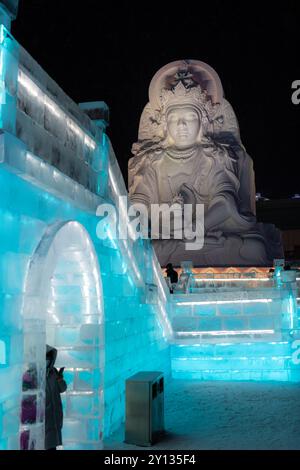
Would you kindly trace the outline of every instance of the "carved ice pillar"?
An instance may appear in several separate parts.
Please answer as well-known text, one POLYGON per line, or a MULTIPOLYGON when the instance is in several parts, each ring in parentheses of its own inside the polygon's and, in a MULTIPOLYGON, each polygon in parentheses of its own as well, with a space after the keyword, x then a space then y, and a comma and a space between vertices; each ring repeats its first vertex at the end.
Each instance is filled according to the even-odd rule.
POLYGON ((296 330, 298 327, 297 300, 297 270, 290 270, 288 271, 282 270, 280 274, 281 287, 282 301, 282 328, 285 332, 296 330))
POLYGON ((109 124, 109 108, 107 104, 103 101, 98 101, 94 102, 87 102, 79 103, 79 108, 83 110, 96 125, 105 132, 106 129, 109 124))
POLYGON ((97 192, 100 196, 105 197, 105 193, 108 181, 108 171, 109 149, 109 141, 106 135, 106 129, 109 124, 109 108, 105 102, 101 101, 97 101, 95 102, 87 102, 79 103, 79 108, 82 109, 100 130, 100 138, 97 144, 97 149, 93 156, 93 161, 90 162, 92 167, 95 172, 97 180, 97 192))

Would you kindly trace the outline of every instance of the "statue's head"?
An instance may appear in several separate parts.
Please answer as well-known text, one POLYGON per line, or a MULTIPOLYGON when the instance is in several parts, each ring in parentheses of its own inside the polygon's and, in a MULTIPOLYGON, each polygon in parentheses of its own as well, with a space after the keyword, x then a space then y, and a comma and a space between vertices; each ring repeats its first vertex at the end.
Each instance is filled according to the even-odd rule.
POLYGON ((160 69, 152 78, 149 88, 149 102, 145 107, 140 120, 138 140, 133 146, 132 152, 136 155, 153 148, 163 148, 172 146, 182 150, 213 136, 229 134, 236 136, 237 141, 240 141, 237 121, 231 106, 224 98, 222 85, 217 73, 208 65, 198 60, 182 60, 169 63, 160 69))
POLYGON ((173 146, 179 149, 185 149, 195 145, 195 144, 201 140, 201 118, 202 116, 199 110, 191 104, 172 106, 168 108, 165 117, 165 127, 169 145, 173 146))
POLYGON ((152 79, 149 89, 149 103, 145 108, 140 121, 139 142, 154 141, 160 141, 162 146, 172 145, 178 148, 185 148, 201 140, 201 135, 205 134, 206 123, 210 123, 223 96, 222 86, 218 76, 212 68, 200 61, 186 60, 169 63, 159 70, 152 79), (178 120, 178 130, 176 125, 178 120))

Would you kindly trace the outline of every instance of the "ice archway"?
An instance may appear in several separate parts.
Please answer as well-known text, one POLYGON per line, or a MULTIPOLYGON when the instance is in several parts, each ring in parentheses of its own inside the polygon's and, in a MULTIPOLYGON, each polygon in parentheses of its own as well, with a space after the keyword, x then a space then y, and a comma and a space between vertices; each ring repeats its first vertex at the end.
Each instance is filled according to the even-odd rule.
POLYGON ((93 243, 84 227, 76 220, 52 225, 42 239, 29 265, 25 288, 25 294, 23 307, 24 323, 24 348, 25 356, 24 373, 35 378, 31 382, 23 384, 23 400, 22 409, 33 403, 36 409, 36 418, 28 420, 23 412, 21 435, 21 446, 38 449, 43 448, 44 438, 45 356, 45 344, 49 344, 58 350, 57 367, 64 366, 68 389, 62 397, 64 405, 64 417, 63 440, 65 448, 74 449, 94 449, 101 448, 103 429, 103 373, 104 363, 103 304, 102 287, 99 266, 93 243))

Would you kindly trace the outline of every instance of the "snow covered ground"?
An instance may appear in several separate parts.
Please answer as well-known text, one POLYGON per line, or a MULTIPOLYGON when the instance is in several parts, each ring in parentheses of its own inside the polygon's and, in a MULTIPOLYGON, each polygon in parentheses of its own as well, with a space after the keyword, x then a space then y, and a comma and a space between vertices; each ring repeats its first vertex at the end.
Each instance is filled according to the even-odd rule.
MULTIPOLYGON (((175 380, 166 385, 165 396, 165 419, 166 437, 150 449, 202 449, 213 450, 262 449, 267 450, 300 449, 300 384, 292 384, 272 382, 218 382, 184 381, 175 380)), ((146 449, 148 448, 124 444, 124 428, 122 427, 105 442, 104 449, 146 449)))

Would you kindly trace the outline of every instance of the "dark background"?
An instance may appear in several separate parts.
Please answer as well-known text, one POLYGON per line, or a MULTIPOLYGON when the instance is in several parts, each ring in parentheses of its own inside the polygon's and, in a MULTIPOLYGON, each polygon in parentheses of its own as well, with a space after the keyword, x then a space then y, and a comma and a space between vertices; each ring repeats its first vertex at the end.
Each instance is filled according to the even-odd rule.
POLYGON ((208 63, 219 73, 226 97, 232 104, 239 121, 243 143, 254 161, 257 191, 270 198, 289 197, 300 191, 300 178, 298 174, 300 107, 291 104, 292 82, 300 78, 300 0, 279 2, 278 6, 273 2, 215 0, 191 2, 117 2, 97 0, 86 0, 80 3, 70 0, 20 0, 18 17, 11 26, 13 35, 75 102, 103 100, 109 105, 111 120, 108 132, 125 178, 127 180, 127 162, 131 154, 131 144, 136 141, 140 115, 148 99, 148 88, 151 78, 160 67, 171 61, 181 59, 197 59, 208 63))

